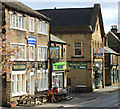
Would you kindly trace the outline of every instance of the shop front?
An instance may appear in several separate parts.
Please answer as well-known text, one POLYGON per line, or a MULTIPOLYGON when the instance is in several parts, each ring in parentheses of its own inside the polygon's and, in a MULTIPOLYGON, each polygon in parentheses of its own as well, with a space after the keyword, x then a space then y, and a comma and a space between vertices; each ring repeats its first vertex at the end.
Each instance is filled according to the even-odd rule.
POLYGON ((113 84, 118 82, 118 76, 119 74, 118 73, 117 66, 112 66, 111 71, 111 84, 113 84))
POLYGON ((68 63, 64 62, 58 62, 53 64, 52 78, 52 87, 56 87, 59 89, 57 90, 62 89, 65 87, 66 87, 66 83, 67 79, 66 74, 66 64, 68 63))
POLYGON ((97 63, 99 62, 95 62, 93 66, 93 88, 98 88, 103 86, 103 64, 101 62, 97 63))

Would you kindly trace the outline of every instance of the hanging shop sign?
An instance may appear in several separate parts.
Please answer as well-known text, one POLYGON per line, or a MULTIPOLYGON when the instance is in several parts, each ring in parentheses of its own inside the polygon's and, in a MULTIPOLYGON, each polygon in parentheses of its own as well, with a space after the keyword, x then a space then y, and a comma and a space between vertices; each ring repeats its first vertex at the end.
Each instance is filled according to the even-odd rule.
POLYGON ((59 47, 50 47, 50 57, 52 60, 56 60, 59 59, 59 47))
POLYGON ((71 69, 87 69, 87 63, 69 63, 70 70, 71 69))
POLYGON ((34 37, 29 37, 28 35, 27 39, 27 43, 32 45, 36 45, 36 38, 34 37))
POLYGON ((26 68, 26 64, 13 64, 12 70, 25 70, 26 68))
POLYGON ((94 48, 94 56, 103 56, 103 48, 94 48))
POLYGON ((54 63, 53 66, 53 70, 66 70, 67 66, 66 68, 67 64, 66 66, 67 63, 65 62, 57 62, 59 63, 54 63))
POLYGON ((38 64, 38 69, 42 69, 40 68, 47 69, 48 68, 48 64, 46 63, 41 63, 43 64, 38 64))

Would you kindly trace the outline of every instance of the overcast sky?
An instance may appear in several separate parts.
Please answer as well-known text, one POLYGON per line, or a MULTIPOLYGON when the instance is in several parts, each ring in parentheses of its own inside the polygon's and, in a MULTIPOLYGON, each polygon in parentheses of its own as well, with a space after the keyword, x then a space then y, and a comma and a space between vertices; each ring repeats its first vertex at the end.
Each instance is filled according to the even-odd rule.
POLYGON ((100 3, 101 5, 102 15, 104 24, 104 28, 106 33, 111 29, 111 25, 115 24, 118 25, 118 1, 120 0, 28 0, 30 1, 26 0, 17 0, 27 5, 35 10, 42 9, 54 9, 54 7, 59 8, 74 8, 89 7, 93 7, 95 3, 100 3))

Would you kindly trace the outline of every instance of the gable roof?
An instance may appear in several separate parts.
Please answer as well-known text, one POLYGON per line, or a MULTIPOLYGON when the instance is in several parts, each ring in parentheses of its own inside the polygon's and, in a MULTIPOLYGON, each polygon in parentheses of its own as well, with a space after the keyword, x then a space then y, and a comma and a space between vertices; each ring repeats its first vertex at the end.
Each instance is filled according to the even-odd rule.
POLYGON ((51 26, 54 27, 79 27, 83 28, 81 27, 86 27, 85 29, 87 30, 88 28, 89 32, 91 31, 90 26, 92 27, 92 32, 96 31, 95 30, 96 23, 97 21, 97 17, 101 18, 100 19, 100 25, 102 36, 104 36, 104 30, 102 17, 101 12, 100 6, 99 4, 95 4, 94 7, 88 8, 73 8, 57 9, 52 9, 36 10, 39 12, 45 15, 51 19, 51 26))
POLYGON ((22 3, 16 0, 0 0, 0 2, 4 5, 6 5, 4 6, 10 10, 12 10, 22 13, 29 15, 33 17, 35 17, 49 21, 50 21, 50 19, 44 15, 34 10, 26 5, 25 5, 22 3))
POLYGON ((116 35, 119 39, 120 41, 120 33, 116 33, 116 35))
POLYGON ((107 35, 110 34, 114 37, 119 41, 120 41, 120 40, 116 34, 111 31, 110 30, 107 34, 107 35))
POLYGON ((112 48, 106 47, 104 45, 104 52, 107 53, 114 54, 118 55, 118 53, 111 49, 112 48))
POLYGON ((50 33, 50 38, 52 39, 50 39, 52 43, 57 43, 64 44, 68 44, 66 42, 62 40, 51 34, 50 33))

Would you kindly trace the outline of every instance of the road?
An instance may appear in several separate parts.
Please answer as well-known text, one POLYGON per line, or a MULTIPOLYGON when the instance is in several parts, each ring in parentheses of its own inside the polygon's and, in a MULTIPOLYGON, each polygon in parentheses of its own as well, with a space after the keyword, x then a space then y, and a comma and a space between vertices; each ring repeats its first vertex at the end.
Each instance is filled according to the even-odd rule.
POLYGON ((49 103, 37 106, 31 107, 27 107, 21 106, 23 107, 19 106, 18 108, 23 109, 23 108, 32 109, 40 108, 44 109, 44 108, 46 109, 47 108, 51 109, 56 108, 54 109, 70 108, 75 109, 73 108, 77 109, 75 108, 80 109, 120 109, 119 106, 120 108, 120 90, 119 92, 118 91, 109 93, 108 92, 104 93, 103 92, 101 93, 96 92, 88 93, 81 93, 83 94, 76 93, 69 95, 73 97, 73 99, 69 101, 64 101, 56 103, 49 103))

